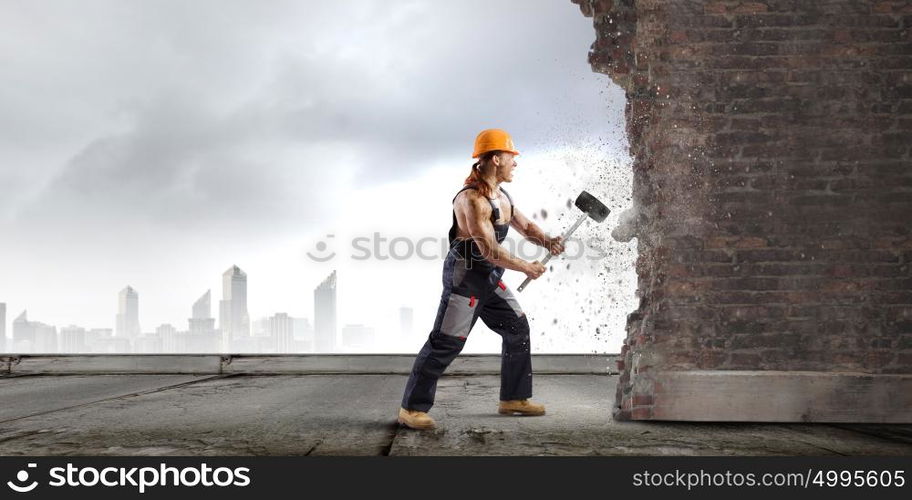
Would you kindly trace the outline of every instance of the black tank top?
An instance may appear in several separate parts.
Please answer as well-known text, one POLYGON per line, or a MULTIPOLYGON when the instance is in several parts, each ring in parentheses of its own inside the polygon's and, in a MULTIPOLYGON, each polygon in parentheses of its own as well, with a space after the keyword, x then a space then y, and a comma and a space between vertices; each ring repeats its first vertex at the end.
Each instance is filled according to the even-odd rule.
MULTIPOLYGON (((488 261, 484 260, 478 247, 472 238, 464 239, 457 238, 458 224, 454 209, 452 219, 452 225, 449 232, 449 241, 451 251, 455 251, 458 256, 466 259, 467 255, 471 255, 473 261, 486 263, 493 267, 488 261)), ((496 240, 500 245, 505 239, 509 229, 509 223, 503 224, 496 223, 500 218, 500 208, 489 198, 487 198, 492 208, 492 223, 495 233, 496 240)), ((477 189, 476 185, 469 185, 464 187, 454 196, 453 201, 464 191, 471 189, 477 189)), ((510 202, 511 212, 511 220, 513 213, 513 200, 506 190, 500 188, 500 191, 504 193, 510 202)))

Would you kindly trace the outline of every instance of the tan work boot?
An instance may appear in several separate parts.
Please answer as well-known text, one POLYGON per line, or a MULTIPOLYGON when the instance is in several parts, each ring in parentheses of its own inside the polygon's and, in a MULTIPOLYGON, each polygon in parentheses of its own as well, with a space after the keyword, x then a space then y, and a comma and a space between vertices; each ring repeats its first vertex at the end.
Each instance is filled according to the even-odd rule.
POLYGON ((521 400, 500 401, 498 411, 498 413, 508 415, 520 414, 526 416, 540 416, 545 414, 545 409, 544 405, 533 403, 526 399, 521 400))
POLYGON ((425 412, 414 410, 409 410, 404 408, 400 408, 398 418, 398 423, 417 430, 427 430, 436 428, 436 422, 425 412))

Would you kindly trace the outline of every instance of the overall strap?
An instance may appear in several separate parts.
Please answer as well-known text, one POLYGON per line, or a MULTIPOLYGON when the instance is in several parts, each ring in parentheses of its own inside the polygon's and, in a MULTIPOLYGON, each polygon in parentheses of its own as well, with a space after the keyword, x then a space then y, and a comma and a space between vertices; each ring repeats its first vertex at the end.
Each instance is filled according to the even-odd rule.
POLYGON ((504 189, 500 186, 500 191, 504 193, 507 197, 510 203, 511 209, 511 219, 514 212, 514 205, 513 200, 509 193, 504 189))
POLYGON ((477 189, 477 187, 473 185, 467 185, 458 191, 454 197, 451 203, 454 203, 459 194, 460 194, 464 191, 471 189, 477 189))
MULTIPOLYGON (((489 198, 485 197, 489 203, 492 209, 492 222, 496 222, 500 217, 500 213, 498 205, 495 204, 494 201, 489 198)), ((473 185, 468 185, 459 190, 456 195, 453 199, 451 203, 455 202, 456 197, 464 191, 471 189, 477 190, 477 186, 473 185)), ((512 212, 512 199, 507 195, 511 202, 511 214, 512 212)), ((455 222, 455 212, 453 217, 455 222)))

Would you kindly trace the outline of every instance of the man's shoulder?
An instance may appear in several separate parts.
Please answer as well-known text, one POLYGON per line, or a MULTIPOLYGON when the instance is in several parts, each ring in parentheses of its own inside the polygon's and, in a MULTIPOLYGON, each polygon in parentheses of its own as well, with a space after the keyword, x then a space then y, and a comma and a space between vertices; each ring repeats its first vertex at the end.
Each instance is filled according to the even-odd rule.
POLYGON ((483 213, 487 213, 491 212, 490 204, 484 196, 475 189, 465 189, 456 196, 455 202, 456 206, 464 209, 483 213))

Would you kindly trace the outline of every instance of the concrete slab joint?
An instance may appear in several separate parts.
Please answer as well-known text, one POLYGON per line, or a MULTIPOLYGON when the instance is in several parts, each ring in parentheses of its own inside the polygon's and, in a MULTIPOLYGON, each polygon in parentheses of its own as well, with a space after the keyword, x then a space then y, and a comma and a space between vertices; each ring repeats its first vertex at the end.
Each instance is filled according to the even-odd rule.
POLYGON ((220 361, 219 373, 221 374, 225 372, 226 367, 227 367, 231 364, 233 360, 233 356, 227 355, 229 356, 221 356, 220 361))
MULTIPOLYGON (((312 355, 209 355, 202 354, 168 355, 124 355, 27 355, 14 357, 11 364, 0 365, 8 373, 25 375, 100 374, 197 374, 201 375, 252 374, 406 374, 410 372, 414 356, 401 354, 370 354, 348 355, 344 354, 312 355)), ((532 359, 537 374, 583 374, 608 375, 612 373, 611 367, 616 364, 617 355, 593 355, 535 354, 532 359)), ((453 375, 498 374, 501 366, 500 355, 463 355, 458 358, 449 371, 453 375)))

